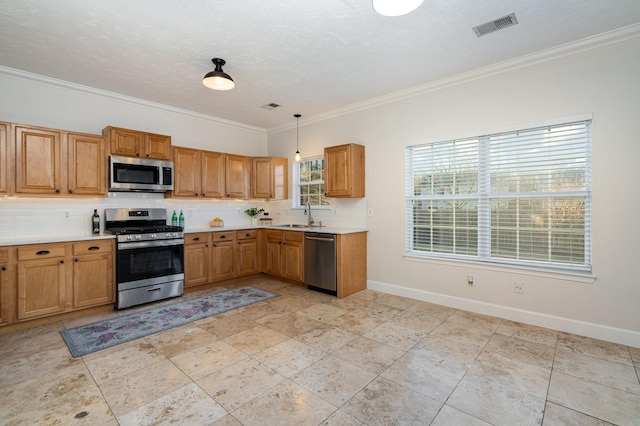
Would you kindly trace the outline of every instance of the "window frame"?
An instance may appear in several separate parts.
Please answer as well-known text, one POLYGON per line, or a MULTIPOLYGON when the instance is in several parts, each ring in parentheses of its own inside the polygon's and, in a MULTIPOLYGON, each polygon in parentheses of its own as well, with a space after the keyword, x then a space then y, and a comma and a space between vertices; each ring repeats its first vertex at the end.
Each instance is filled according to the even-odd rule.
MULTIPOLYGON (((592 117, 589 115, 503 130, 499 132, 487 132, 477 136, 429 142, 419 142, 405 145, 405 220, 405 256, 439 260, 453 260, 492 265, 532 269, 553 272, 588 274, 592 273, 592 261, 593 249, 591 244, 592 226, 591 220, 592 198, 591 187, 592 117), (547 128, 553 129, 576 125, 585 124, 584 163, 584 190, 575 191, 543 192, 536 194, 513 192, 506 194, 491 191, 491 173, 490 162, 491 139, 501 135, 512 133, 523 133, 547 128), (492 232, 494 225, 492 218, 493 211, 492 204, 506 199, 530 200, 545 199, 561 200, 563 196, 578 198, 584 196, 584 208, 583 213, 584 229, 582 233, 584 252, 584 259, 581 263, 556 261, 552 256, 544 261, 527 259, 520 259, 516 257, 500 257, 493 254, 494 250, 492 232), (432 195, 425 197, 414 193, 416 189, 414 178, 413 162, 413 152, 416 148, 472 140, 478 140, 478 166, 477 189, 475 193, 449 194, 445 196, 432 195), (414 206, 418 202, 447 200, 451 203, 469 199, 477 202, 476 238, 477 242, 476 252, 472 254, 459 254, 434 251, 432 246, 429 251, 416 249, 415 218, 416 210, 414 206)), ((436 229, 431 221, 426 224, 430 234, 436 229)), ((451 245, 455 247, 455 237, 450 237, 451 245)), ((451 231, 454 235, 458 230, 454 224, 451 231)), ((556 231, 548 231, 551 237, 555 235, 556 231)), ((432 171, 430 177, 437 176, 432 171)), ((521 229, 518 224, 517 233, 521 229)))
MULTIPOLYGON (((300 204, 301 194, 301 187, 310 185, 325 184, 324 175, 324 155, 317 155, 319 156, 314 156, 302 158, 299 162, 294 162, 293 169, 294 182, 293 189, 294 195, 292 199, 292 208, 297 209, 303 209, 307 207, 300 204), (322 180, 305 183, 300 182, 301 174, 300 170, 303 163, 308 162, 316 161, 318 160, 322 160, 323 164, 322 180)), ((331 209, 331 205, 330 198, 326 197, 323 192, 320 196, 320 201, 324 200, 327 204, 312 204, 311 207, 315 210, 327 210, 331 209)))

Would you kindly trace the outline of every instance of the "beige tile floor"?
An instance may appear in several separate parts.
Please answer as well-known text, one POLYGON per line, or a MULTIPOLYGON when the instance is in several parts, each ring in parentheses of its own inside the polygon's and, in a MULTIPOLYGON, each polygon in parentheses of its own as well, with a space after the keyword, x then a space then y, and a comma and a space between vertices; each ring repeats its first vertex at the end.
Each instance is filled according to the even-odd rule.
MULTIPOLYGON (((331 425, 640 425, 640 350, 367 290, 341 300, 274 280, 263 278, 241 282, 278 293, 280 297, 209 318, 76 359, 72 358, 58 331, 122 313, 113 312, 0 335, 0 424, 5 425, 331 425)), ((203 295, 195 292, 184 298, 203 295)))

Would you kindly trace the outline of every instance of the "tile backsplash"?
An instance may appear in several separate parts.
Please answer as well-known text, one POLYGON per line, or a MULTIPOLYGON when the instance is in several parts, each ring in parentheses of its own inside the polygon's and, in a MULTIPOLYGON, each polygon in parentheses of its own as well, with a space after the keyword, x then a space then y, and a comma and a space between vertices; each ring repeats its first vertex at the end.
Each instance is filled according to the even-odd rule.
MULTIPOLYGON (((250 225, 250 219, 243 211, 250 207, 264 208, 270 215, 275 223, 305 223, 307 219, 302 209, 291 208, 291 200, 277 201, 251 200, 203 200, 165 199, 163 194, 143 193, 111 193, 105 198, 44 198, 0 197, 0 241, 6 242, 17 241, 27 238, 55 236, 91 234, 91 217, 95 208, 101 216, 101 229, 104 229, 104 208, 167 208, 169 217, 173 210, 184 212, 186 231, 208 229, 210 220, 216 217, 222 218, 227 226, 250 225)), ((334 199, 330 209, 313 209, 313 219, 330 226, 366 227, 365 199, 334 199)))

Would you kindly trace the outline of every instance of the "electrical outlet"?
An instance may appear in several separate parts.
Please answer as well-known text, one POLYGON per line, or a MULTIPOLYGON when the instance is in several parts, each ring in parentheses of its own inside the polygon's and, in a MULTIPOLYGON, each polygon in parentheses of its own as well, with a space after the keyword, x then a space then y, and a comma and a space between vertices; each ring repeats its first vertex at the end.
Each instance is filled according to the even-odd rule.
POLYGON ((65 210, 64 213, 64 217, 66 218, 70 218, 71 212, 70 210, 65 210))
POLYGON ((368 211, 368 216, 370 217, 374 216, 374 212, 372 208, 369 208, 368 211))
POLYGON ((524 287, 524 283, 520 282, 515 282, 514 287, 514 292, 519 294, 523 294, 524 287))
POLYGON ((467 278, 467 283, 469 286, 473 286, 475 283, 475 279, 474 275, 470 274, 469 274, 467 278))

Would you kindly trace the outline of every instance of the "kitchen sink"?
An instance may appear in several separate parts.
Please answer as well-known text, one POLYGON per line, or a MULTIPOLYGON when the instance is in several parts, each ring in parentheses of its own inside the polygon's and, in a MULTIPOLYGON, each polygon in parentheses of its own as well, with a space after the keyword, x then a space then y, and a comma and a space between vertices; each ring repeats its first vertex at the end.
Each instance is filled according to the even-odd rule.
POLYGON ((297 224, 281 224, 279 225, 275 225, 272 227, 287 228, 317 228, 324 227, 324 225, 317 225, 297 224))

